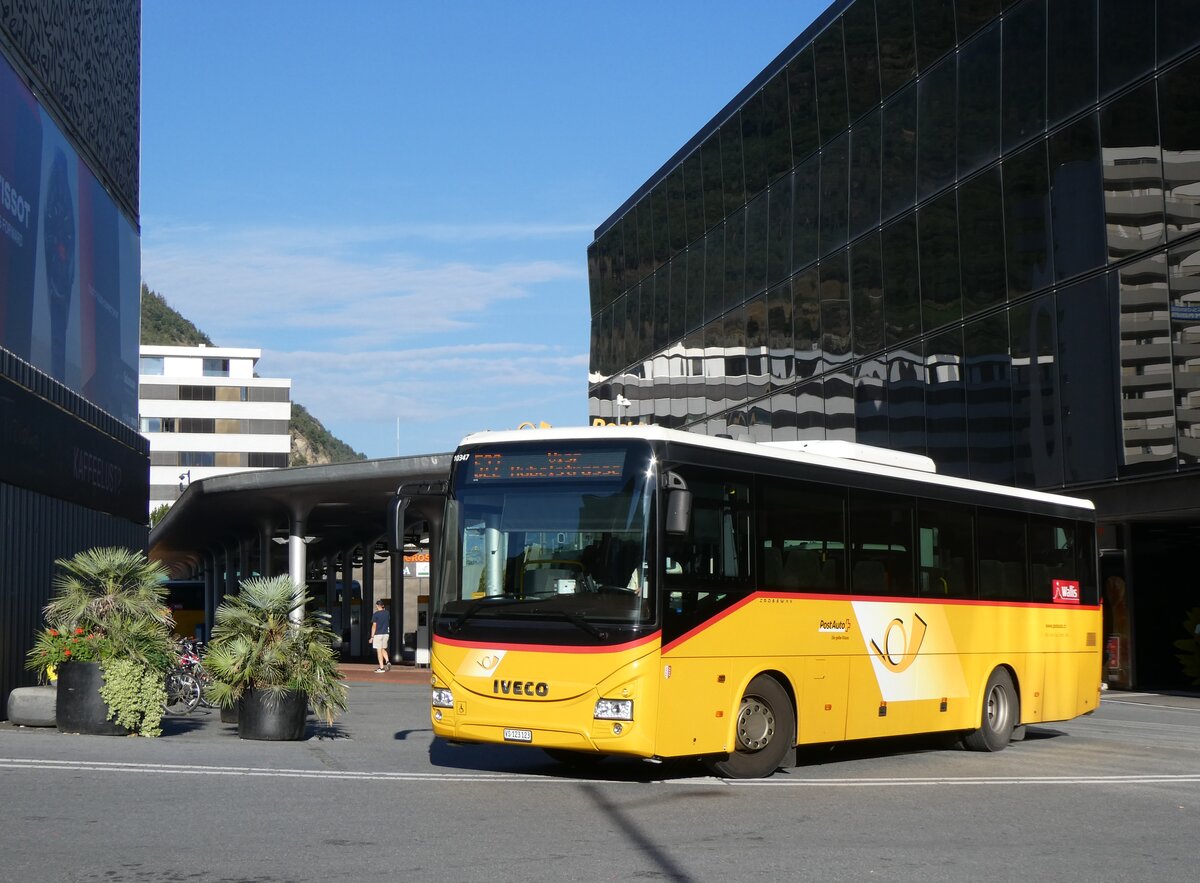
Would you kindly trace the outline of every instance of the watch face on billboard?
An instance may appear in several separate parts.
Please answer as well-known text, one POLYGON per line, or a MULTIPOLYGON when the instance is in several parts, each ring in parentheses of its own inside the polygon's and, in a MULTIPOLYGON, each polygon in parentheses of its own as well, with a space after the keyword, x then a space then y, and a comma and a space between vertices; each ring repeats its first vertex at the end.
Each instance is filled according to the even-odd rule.
POLYGON ((0 55, 0 345, 40 369, 128 425, 137 426, 137 347, 139 330, 140 264, 137 232, 89 168, 4 59, 0 55))
POLYGON ((66 383, 67 324, 70 316, 75 278, 76 239, 76 219, 73 196, 67 174, 67 161, 65 152, 60 148, 56 148, 51 166, 43 216, 43 242, 50 322, 50 373, 61 382, 66 383))

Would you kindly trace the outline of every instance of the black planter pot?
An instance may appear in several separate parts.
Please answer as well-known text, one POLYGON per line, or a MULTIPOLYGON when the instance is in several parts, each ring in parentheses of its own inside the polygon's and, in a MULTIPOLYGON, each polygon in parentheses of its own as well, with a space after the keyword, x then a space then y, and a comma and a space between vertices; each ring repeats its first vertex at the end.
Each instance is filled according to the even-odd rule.
POLYGON ((268 692, 249 690, 243 694, 238 715, 238 734, 240 738, 249 740, 292 741, 303 739, 305 734, 307 711, 307 695, 302 693, 288 693, 279 698, 268 692))
POLYGON ((108 719, 109 709, 100 692, 103 682, 99 662, 72 662, 59 666, 56 705, 56 725, 60 732, 95 735, 125 736, 131 733, 128 729, 108 719))
POLYGON ((239 713, 240 701, 230 706, 222 706, 220 709, 220 721, 223 723, 237 724, 239 720, 239 713))

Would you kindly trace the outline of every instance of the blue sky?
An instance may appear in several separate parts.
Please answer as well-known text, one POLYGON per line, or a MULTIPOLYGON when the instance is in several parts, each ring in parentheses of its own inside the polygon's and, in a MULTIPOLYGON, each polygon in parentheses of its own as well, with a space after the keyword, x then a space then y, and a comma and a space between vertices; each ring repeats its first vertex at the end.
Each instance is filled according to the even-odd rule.
POLYGON ((149 2, 142 5, 141 223, 143 280, 221 345, 261 348, 260 375, 292 377, 293 395, 338 436, 370 457, 447 451, 472 430, 514 428, 525 420, 577 426, 587 421, 588 314, 586 251, 596 228, 820 13, 827 3, 791 2, 456 2, 149 2))

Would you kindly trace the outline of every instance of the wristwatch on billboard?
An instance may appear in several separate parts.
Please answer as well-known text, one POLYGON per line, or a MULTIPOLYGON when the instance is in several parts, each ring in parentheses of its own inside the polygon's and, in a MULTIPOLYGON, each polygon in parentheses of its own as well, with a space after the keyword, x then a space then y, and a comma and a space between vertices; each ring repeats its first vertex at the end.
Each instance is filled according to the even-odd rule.
POLYGON ((66 332, 70 314, 71 296, 75 275, 75 250, 76 238, 75 213, 67 170, 67 158, 60 147, 55 152, 48 182, 43 220, 43 243, 51 323, 51 367, 53 376, 61 382, 66 382, 66 332))

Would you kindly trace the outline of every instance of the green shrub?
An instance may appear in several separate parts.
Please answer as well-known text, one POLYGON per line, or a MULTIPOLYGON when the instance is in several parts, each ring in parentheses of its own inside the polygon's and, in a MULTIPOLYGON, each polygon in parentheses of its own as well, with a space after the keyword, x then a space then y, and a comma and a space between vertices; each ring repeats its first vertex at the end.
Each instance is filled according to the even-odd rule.
POLYGON ((108 703, 117 722, 146 736, 160 735, 165 675, 177 662, 172 635, 173 621, 167 604, 166 571, 162 565, 148 561, 141 552, 120 548, 95 548, 55 562, 59 569, 50 603, 43 609, 47 626, 37 636, 27 658, 27 668, 45 673, 50 666, 90 661, 99 662, 105 685, 101 695, 111 694, 117 701, 108 703))
POLYGON ((310 597, 295 586, 287 575, 270 578, 257 577, 242 582, 239 594, 226 597, 215 612, 215 622, 204 663, 210 678, 207 693, 209 700, 224 707, 234 706, 248 688, 281 695, 290 692, 305 693, 312 709, 329 723, 346 707, 346 692, 332 648, 335 639, 327 614, 305 610, 310 597))
POLYGON ((100 692, 109 708, 109 719, 143 736, 150 737, 161 735, 161 721, 167 699, 164 678, 161 672, 147 667, 131 659, 113 659, 106 663, 102 669, 104 684, 100 692))

